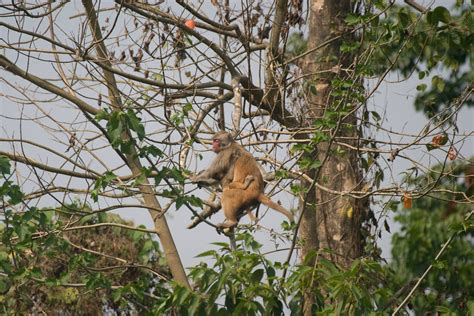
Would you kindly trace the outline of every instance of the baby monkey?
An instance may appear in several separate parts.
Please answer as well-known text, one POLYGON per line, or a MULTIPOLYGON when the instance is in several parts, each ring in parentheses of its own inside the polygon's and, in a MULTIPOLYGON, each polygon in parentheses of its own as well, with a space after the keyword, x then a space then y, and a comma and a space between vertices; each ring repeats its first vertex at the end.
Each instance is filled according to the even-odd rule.
POLYGON ((217 155, 209 167, 191 180, 196 183, 200 183, 210 185, 220 183, 223 189, 221 200, 222 209, 226 218, 225 222, 218 225, 221 228, 231 228, 237 225, 239 218, 252 207, 261 203, 285 215, 292 223, 294 220, 292 213, 273 201, 264 194, 264 181, 256 160, 252 155, 237 143, 234 140, 231 134, 221 131, 214 135, 212 141, 212 146, 213 150, 217 155))

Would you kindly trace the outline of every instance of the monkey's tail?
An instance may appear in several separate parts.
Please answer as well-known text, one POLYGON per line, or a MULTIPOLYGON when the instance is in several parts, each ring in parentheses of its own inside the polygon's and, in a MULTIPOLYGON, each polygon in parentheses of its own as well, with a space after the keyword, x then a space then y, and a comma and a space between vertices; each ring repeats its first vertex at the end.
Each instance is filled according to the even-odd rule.
POLYGON ((294 218, 293 214, 280 205, 274 202, 267 196, 263 194, 260 194, 257 200, 261 203, 277 211, 286 216, 287 216, 290 221, 290 222, 294 222, 294 218))

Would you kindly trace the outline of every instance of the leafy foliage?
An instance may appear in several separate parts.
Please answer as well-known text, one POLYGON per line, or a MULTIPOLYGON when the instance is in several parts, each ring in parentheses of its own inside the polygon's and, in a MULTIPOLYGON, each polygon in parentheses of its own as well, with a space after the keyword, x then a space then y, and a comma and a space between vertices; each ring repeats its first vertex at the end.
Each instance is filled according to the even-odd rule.
MULTIPOLYGON (((149 301, 146 297, 154 291, 160 291, 169 277, 169 273, 163 265, 163 258, 158 244, 148 233, 120 228, 113 224, 131 226, 132 224, 121 219, 117 215, 93 214, 83 206, 76 204, 70 204, 58 209, 27 207, 25 212, 13 212, 7 209, 4 213, 4 225, 0 228, 2 235, 2 243, 0 247, 0 265, 2 272, 0 279, 0 312, 7 314, 14 310, 18 313, 46 313, 50 314, 77 313, 100 314, 107 311, 148 311, 149 301)), ((17 186, 5 181, 2 186, 5 190, 0 191, 2 199, 17 190, 17 186)))
MULTIPOLYGON (((369 46, 374 45, 375 50, 370 59, 371 63, 370 68, 378 74, 383 73, 388 66, 393 70, 398 70, 407 77, 417 73, 419 80, 432 78, 428 83, 422 83, 416 88, 419 92, 415 101, 415 108, 425 113, 430 117, 448 110, 463 91, 471 86, 474 79, 472 68, 474 64, 474 15, 470 7, 459 2, 452 10, 439 6, 422 15, 409 9, 405 6, 395 6, 386 11, 384 19, 371 12, 361 18, 363 22, 370 21, 364 33, 365 43, 369 46), (437 75, 441 70, 443 75, 437 75)), ((465 106, 474 106, 473 98, 465 102, 465 106)), ((378 9, 385 9, 381 5, 378 9)))
MULTIPOLYGON (((147 311, 150 304, 149 297, 152 292, 163 288, 164 282, 170 273, 163 267, 162 256, 156 241, 152 240, 148 234, 136 231, 129 231, 110 226, 84 229, 58 234, 57 229, 66 218, 55 219, 56 212, 52 210, 35 209, 32 217, 16 215, 11 219, 16 230, 6 225, 2 229, 2 235, 16 241, 0 248, 0 264, 6 276, 0 278, 2 313, 14 310, 18 312, 44 312, 58 314, 67 312, 100 314, 106 311, 147 311), (18 231, 19 225, 26 228, 18 231)), ((80 218, 79 223, 86 226, 96 224, 99 220, 95 214, 80 218)), ((107 223, 130 224, 115 216, 107 215, 107 223)))
POLYGON ((345 314, 365 314, 375 310, 383 312, 393 293, 384 283, 390 272, 377 262, 367 258, 356 260, 348 270, 342 270, 326 259, 319 257, 315 268, 304 264, 290 268, 292 274, 287 278, 281 278, 282 272, 289 268, 286 264, 277 261, 273 263, 260 253, 262 246, 255 241, 252 234, 245 232, 236 236, 240 242, 237 251, 231 251, 227 243, 216 243, 220 250, 211 250, 198 255, 213 263, 211 266, 204 262, 191 269, 189 275, 195 285, 194 293, 180 287, 153 311, 160 315, 174 309, 179 315, 283 315, 289 312, 293 315, 301 315, 303 306, 303 297, 314 278, 318 281, 313 293, 315 300, 312 310, 320 315, 345 314))
MULTIPOLYGON (((467 213, 472 210, 470 205, 466 203, 463 197, 449 192, 463 191, 468 196, 473 196, 474 188, 469 170, 473 165, 464 165, 457 163, 453 163, 445 167, 449 175, 440 178, 440 188, 445 188, 446 192, 436 193, 430 193, 426 196, 413 201, 413 209, 399 209, 395 220, 401 224, 400 232, 394 234, 392 251, 393 261, 389 266, 395 273, 394 283, 405 284, 421 275, 428 266, 433 263, 435 267, 428 275, 411 301, 411 308, 417 313, 421 313, 441 311, 463 314, 468 311, 473 312, 474 282, 472 276, 474 272, 474 217, 467 222, 463 221, 467 213), (452 235, 456 235, 439 261, 434 262, 435 257, 443 245, 452 235), (467 178, 462 178, 464 171, 467 178)), ((423 176, 407 179, 411 183, 422 186, 435 181, 444 167, 437 165, 431 173, 423 176)))

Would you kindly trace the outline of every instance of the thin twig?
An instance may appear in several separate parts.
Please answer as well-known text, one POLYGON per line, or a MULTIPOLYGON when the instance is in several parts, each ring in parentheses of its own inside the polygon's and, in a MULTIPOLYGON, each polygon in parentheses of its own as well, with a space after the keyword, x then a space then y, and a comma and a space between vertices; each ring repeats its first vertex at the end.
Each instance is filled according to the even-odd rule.
MULTIPOLYGON (((429 266, 418 280, 415 285, 402 302, 395 310, 392 314, 392 316, 396 315, 404 306, 410 299, 423 280, 424 280, 431 269, 432 269, 434 265, 433 263, 429 265, 429 266)), ((438 261, 438 260, 442 255, 445 251, 454 238, 460 232, 456 231, 450 237, 445 243, 438 253, 434 259, 434 262, 438 261)), ((474 210, 471 210, 466 216, 463 222, 467 222, 474 213, 474 210)))

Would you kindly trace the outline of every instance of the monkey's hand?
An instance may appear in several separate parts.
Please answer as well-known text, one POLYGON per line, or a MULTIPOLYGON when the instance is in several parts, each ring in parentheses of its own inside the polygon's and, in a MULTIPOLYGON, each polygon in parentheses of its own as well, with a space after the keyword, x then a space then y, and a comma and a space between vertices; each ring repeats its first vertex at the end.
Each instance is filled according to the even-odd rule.
POLYGON ((201 170, 201 171, 194 175, 190 177, 190 179, 192 183, 196 183, 200 189, 202 187, 203 183, 201 179, 202 179, 202 175, 204 171, 205 170, 201 170))
POLYGON ((195 174, 190 177, 191 182, 196 183, 198 183, 202 177, 202 176, 204 172, 204 170, 203 170, 199 171, 199 172, 195 174))
POLYGON ((193 183, 197 183, 198 187, 200 188, 203 186, 210 186, 215 185, 219 183, 216 179, 209 177, 208 178, 203 170, 196 175, 190 178, 193 183))

